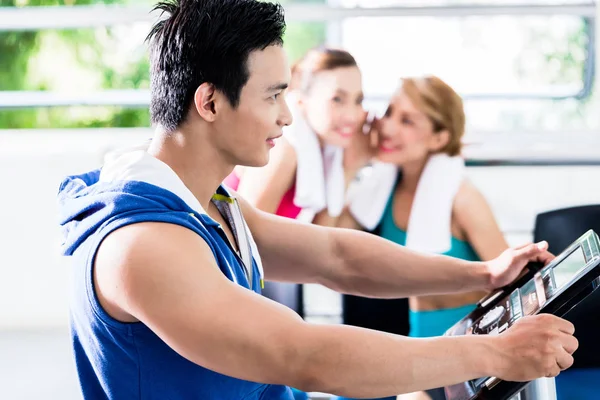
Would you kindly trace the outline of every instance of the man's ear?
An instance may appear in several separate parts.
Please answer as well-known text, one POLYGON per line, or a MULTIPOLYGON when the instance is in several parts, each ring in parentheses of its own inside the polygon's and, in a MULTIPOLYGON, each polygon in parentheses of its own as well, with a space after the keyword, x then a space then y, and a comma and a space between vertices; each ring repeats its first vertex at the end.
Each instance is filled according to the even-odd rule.
POLYGON ((213 84, 208 83, 204 82, 197 89, 194 95, 194 100, 195 108, 197 112, 201 118, 208 122, 213 122, 216 117, 216 111, 215 102, 217 95, 216 89, 213 84))

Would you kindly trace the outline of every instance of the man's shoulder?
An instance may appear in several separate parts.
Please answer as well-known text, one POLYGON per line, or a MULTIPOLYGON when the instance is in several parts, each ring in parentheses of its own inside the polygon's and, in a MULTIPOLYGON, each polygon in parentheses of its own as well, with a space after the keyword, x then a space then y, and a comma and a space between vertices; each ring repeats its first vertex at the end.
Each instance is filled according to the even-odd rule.
POLYGON ((173 267, 184 268, 188 266, 204 264, 213 264, 217 261, 207 241, 191 230, 175 224, 156 222, 142 222, 125 226, 114 231, 107 235, 98 248, 95 261, 95 267, 111 280, 117 282, 141 274, 151 274, 157 270, 164 270, 173 267))
POLYGON ((141 299, 145 299, 157 290, 173 290, 173 283, 204 270, 215 269, 216 260, 207 241, 187 228, 173 224, 156 222, 142 222, 125 226, 114 231, 107 235, 98 248, 94 263, 95 292, 102 306, 112 317, 123 321, 134 322, 140 318, 128 308, 130 304, 141 299))
POLYGON ((173 223, 157 221, 145 221, 136 223, 129 224, 119 228, 108 234, 101 244, 100 249, 109 249, 111 252, 119 254, 128 259, 136 259, 141 257, 151 259, 160 259, 166 253, 174 252, 199 251, 208 247, 205 239, 188 227, 173 223))

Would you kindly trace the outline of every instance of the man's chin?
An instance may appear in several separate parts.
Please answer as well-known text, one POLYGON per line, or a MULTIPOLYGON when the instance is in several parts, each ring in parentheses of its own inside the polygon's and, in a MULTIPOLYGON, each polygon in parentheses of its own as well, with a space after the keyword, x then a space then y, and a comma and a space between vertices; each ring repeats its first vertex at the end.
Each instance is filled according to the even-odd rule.
POLYGON ((266 166, 268 163, 270 158, 268 152, 264 157, 260 158, 261 157, 257 157, 253 159, 248 159, 241 162, 238 165, 249 167, 254 167, 258 168, 266 166))

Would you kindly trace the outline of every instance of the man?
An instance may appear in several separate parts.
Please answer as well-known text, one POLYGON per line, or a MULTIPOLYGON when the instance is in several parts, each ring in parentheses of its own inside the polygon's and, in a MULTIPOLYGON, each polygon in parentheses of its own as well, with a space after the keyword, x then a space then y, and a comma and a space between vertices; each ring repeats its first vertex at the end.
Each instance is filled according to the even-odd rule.
POLYGON ((158 8, 170 14, 151 31, 151 113, 157 130, 149 149, 127 150, 110 156, 102 169, 65 179, 59 195, 65 254, 72 255, 74 268, 72 325, 75 359, 84 397, 96 399, 292 399, 288 386, 355 397, 381 397, 452 384, 484 375, 522 382, 544 376, 554 376, 571 365, 577 344, 571 324, 550 315, 526 318, 498 337, 452 337, 413 339, 348 326, 308 324, 285 307, 259 296, 263 273, 271 280, 322 284, 345 293, 390 298, 421 294, 498 288, 514 280, 529 260, 549 261, 545 243, 509 250, 489 263, 474 263, 433 255, 422 255, 362 232, 305 225, 257 211, 219 185, 236 165, 263 166, 268 162, 269 151, 284 126, 292 122, 283 94, 291 75, 281 44, 285 24, 281 6, 253 0, 182 0, 178 3, 161 3, 158 8))

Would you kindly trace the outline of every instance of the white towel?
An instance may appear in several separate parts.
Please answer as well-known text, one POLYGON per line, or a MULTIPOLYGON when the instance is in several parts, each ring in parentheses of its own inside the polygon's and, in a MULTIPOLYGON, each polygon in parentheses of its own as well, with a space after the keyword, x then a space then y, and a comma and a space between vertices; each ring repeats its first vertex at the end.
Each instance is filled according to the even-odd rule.
POLYGON ((393 192, 397 178, 398 169, 397 165, 375 162, 371 167, 365 168, 362 172, 359 180, 352 185, 350 189, 349 210, 352 215, 360 225, 369 230, 375 229, 382 217, 389 199, 393 192))
POLYGON ((289 93, 287 99, 293 118, 293 123, 282 131, 284 136, 295 149, 297 160, 296 182, 294 204, 303 209, 297 219, 306 222, 311 222, 316 214, 326 208, 329 215, 336 217, 340 215, 344 207, 345 189, 345 181, 343 165, 343 149, 336 146, 326 145, 322 151, 316 134, 307 124, 297 104, 297 96, 293 93, 289 93))
MULTIPOLYGON (((451 249, 451 226, 452 210, 455 197, 464 178, 465 170, 464 160, 458 156, 451 157, 445 154, 437 154, 430 157, 423 171, 418 183, 408 223, 407 232, 406 247, 420 251, 434 253, 442 253, 451 249)), ((388 201, 393 192, 397 176, 393 171, 394 166, 387 164, 376 164, 369 175, 357 187, 355 196, 350 206, 350 211, 356 220, 367 229, 373 230, 380 221, 388 201)))

